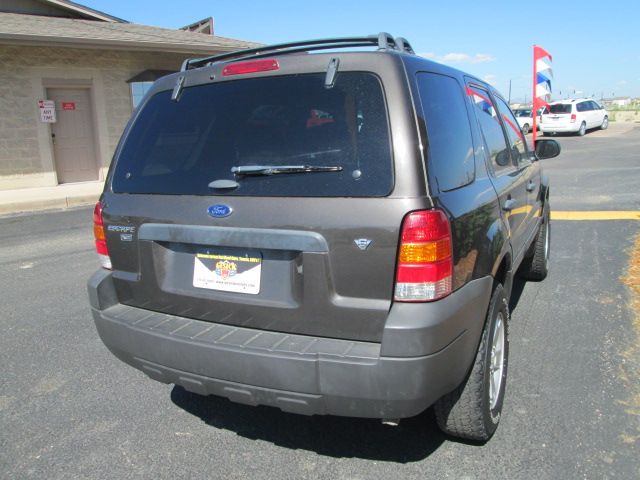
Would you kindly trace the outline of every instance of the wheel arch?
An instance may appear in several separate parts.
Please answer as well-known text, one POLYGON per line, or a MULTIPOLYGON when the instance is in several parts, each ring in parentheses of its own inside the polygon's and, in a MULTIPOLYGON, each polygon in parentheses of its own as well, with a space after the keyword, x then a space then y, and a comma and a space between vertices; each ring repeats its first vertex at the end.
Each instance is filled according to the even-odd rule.
POLYGON ((512 261, 511 252, 506 252, 496 263, 494 266, 494 270, 492 273, 494 287, 494 290, 497 284, 502 284, 508 297, 508 293, 510 292, 511 282, 510 278, 511 274, 512 266, 512 261))
POLYGON ((540 181, 541 186, 540 191, 540 198, 542 203, 543 213, 547 212, 549 209, 550 182, 550 178, 546 173, 542 173, 540 181))

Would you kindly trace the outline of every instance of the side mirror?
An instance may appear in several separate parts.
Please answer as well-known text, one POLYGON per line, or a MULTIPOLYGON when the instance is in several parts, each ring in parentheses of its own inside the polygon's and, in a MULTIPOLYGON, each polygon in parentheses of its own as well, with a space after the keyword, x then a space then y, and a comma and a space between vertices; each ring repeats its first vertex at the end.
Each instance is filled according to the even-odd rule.
POLYGON ((536 157, 539 159, 546 159, 553 158, 559 155, 561 150, 559 143, 555 140, 551 139, 542 139, 536 140, 535 147, 536 157))

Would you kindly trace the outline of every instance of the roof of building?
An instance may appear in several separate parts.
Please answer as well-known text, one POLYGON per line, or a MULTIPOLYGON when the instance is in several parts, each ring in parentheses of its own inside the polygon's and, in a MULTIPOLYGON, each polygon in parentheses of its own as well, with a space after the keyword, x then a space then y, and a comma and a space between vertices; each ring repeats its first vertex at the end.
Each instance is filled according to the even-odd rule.
POLYGON ((259 46, 259 44, 217 36, 181 30, 177 30, 130 23, 109 22, 0 12, 0 43, 25 44, 55 46, 101 48, 174 52, 184 53, 191 52, 211 52, 230 51, 259 46))
POLYGON ((37 0, 42 2, 76 14, 76 15, 91 19, 123 23, 127 23, 127 21, 98 10, 79 4, 69 0, 37 0))
POLYGON ((127 21, 106 13, 74 2, 69 0, 9 0, 0 3, 0 11, 11 13, 27 14, 71 18, 86 19, 98 21, 127 23, 127 21))

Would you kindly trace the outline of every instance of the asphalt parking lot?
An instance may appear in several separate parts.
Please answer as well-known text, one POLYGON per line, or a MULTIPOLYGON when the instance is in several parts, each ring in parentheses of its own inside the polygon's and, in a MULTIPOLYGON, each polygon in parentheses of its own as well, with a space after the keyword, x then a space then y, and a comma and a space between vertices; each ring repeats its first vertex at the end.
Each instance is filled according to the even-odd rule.
MULTIPOLYGON (((502 422, 494 438, 483 446, 446 439, 438 430, 430 410, 393 428, 374 420, 297 416, 266 407, 247 407, 217 398, 205 398, 153 381, 114 358, 101 343, 94 328, 85 291, 86 279, 99 267, 92 240, 91 208, 0 217, 0 363, 0 478, 210 478, 357 479, 384 478, 527 479, 638 478, 640 450, 639 321, 634 319, 629 289, 622 282, 632 258, 632 245, 640 230, 640 220, 553 220, 552 227, 551 273, 543 283, 517 283, 512 301, 510 369, 502 422)), ((556 211, 640 211, 640 127, 613 125, 609 130, 588 133, 585 137, 560 137, 562 156, 543 162, 552 182, 552 208, 556 211)))

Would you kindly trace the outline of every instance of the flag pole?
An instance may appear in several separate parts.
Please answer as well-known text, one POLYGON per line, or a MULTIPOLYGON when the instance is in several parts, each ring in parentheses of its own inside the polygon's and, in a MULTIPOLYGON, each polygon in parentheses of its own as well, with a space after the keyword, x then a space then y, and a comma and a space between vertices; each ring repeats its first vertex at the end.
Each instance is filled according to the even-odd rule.
POLYGON ((536 52, 536 46, 534 43, 533 48, 533 75, 532 82, 533 86, 532 97, 532 129, 533 127, 532 137, 533 147, 535 151, 535 144, 537 137, 537 120, 536 97, 536 92, 537 74, 536 70, 537 66, 535 50, 536 52))

